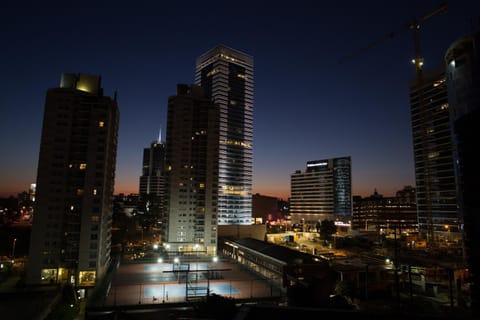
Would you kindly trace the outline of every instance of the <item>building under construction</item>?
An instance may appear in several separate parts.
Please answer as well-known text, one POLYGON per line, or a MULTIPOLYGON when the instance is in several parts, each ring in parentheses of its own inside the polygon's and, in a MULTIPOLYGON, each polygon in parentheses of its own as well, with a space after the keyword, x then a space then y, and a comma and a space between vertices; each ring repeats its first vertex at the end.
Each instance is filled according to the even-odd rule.
POLYGON ((424 73, 421 77, 417 77, 410 85, 410 99, 414 157, 417 201, 418 226, 420 235, 427 241, 428 246, 441 246, 458 241, 460 236, 456 203, 456 196, 455 173, 453 159, 453 146, 452 142, 448 100, 444 67, 443 64, 440 68, 424 73))

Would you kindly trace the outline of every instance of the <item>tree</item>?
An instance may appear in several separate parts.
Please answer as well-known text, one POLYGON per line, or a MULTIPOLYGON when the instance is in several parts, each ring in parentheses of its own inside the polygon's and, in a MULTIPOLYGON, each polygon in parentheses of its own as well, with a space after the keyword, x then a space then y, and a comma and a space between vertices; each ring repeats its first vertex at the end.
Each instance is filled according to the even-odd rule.
POLYGON ((332 235, 336 233, 337 229, 335 224, 333 220, 330 220, 326 219, 321 222, 319 230, 320 236, 321 239, 326 240, 330 240, 332 239, 332 235))
POLYGON ((198 303, 195 307, 196 315, 201 318, 205 318, 219 320, 226 320, 233 319, 237 311, 238 311, 236 306, 235 299, 221 296, 216 294, 210 294, 205 300, 198 303))

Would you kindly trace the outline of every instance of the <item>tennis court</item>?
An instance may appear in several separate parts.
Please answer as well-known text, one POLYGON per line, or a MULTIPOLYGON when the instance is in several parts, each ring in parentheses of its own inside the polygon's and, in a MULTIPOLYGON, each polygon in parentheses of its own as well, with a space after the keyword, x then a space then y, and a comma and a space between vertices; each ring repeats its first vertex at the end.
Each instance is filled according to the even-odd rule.
POLYGON ((104 302, 104 306, 182 302, 192 298, 204 297, 211 293, 238 299, 280 296, 281 292, 266 281, 246 271, 235 263, 220 261, 215 263, 204 262, 174 263, 128 264, 119 266, 104 302))

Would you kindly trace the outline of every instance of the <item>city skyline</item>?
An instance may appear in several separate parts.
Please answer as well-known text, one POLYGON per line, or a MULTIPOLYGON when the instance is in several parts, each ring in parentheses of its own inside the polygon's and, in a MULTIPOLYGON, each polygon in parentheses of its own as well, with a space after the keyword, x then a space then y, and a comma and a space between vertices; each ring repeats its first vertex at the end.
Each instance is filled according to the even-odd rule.
MULTIPOLYGON (((346 156, 352 157, 352 194, 367 196, 377 190, 388 197, 407 185, 414 185, 413 153, 408 86, 415 75, 414 66, 409 64, 413 54, 412 34, 403 24, 438 7, 440 1, 397 1, 386 3, 372 0, 363 5, 348 1, 344 7, 301 0, 295 9, 282 2, 273 5, 252 2, 232 14, 226 5, 215 4, 199 6, 188 2, 180 4, 159 4, 153 7, 140 4, 134 9, 109 2, 102 7, 8 7, 2 4, 2 39, 9 44, 0 55, 5 76, 1 81, 4 92, 0 101, 1 119, 0 125, 2 158, 0 172, 0 196, 9 196, 25 190, 35 182, 45 97, 47 90, 58 86, 58 75, 64 73, 88 73, 102 76, 106 95, 113 96, 117 91, 120 114, 120 127, 115 186, 115 193, 138 193, 138 178, 141 174, 143 148, 156 138, 159 130, 166 131, 166 114, 168 97, 174 94, 177 83, 194 83, 195 58, 219 43, 251 54, 255 60, 255 93, 253 129, 253 192, 286 199, 290 193, 290 175, 304 166, 305 161, 346 156), (378 44, 339 63, 341 58, 377 40, 381 39, 378 44), (381 38, 392 31, 399 31, 394 37, 381 38)), ((469 1, 448 2, 448 13, 433 17, 421 27, 421 45, 427 71, 442 64, 445 52, 452 43, 478 25, 479 4, 469 1)))

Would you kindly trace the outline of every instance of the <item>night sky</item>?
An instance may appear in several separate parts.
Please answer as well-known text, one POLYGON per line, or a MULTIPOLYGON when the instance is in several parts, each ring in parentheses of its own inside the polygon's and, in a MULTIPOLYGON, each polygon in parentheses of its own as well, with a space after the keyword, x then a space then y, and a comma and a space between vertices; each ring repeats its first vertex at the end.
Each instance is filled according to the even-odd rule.
MULTIPOLYGON (((0 96, 0 196, 17 195, 35 181, 46 90, 59 85, 61 73, 87 73, 101 75, 105 95, 112 96, 117 90, 120 113, 120 124, 115 193, 137 193, 144 148, 158 138, 160 126, 165 140, 167 103, 168 97, 175 94, 177 83, 194 83, 195 58, 217 45, 222 44, 254 56, 254 163, 253 192, 287 199, 290 193, 290 175, 296 170, 305 170, 306 161, 351 156, 353 195, 369 196, 375 189, 387 197, 409 184, 415 186, 409 99, 409 83, 415 76, 414 65, 410 62, 414 55, 412 31, 405 27, 407 23, 439 7, 441 1, 414 0, 376 1, 188 1, 95 1, 61 2, 41 1, 34 5, 19 1, 0 4, 0 82, 2 90, 0 96), (379 39, 378 44, 339 63, 342 58, 379 39), (389 32, 397 32, 393 38, 385 37, 389 32)), ((421 24, 421 48, 425 61, 425 70, 442 64, 445 50, 461 36, 479 28, 480 1, 448 1, 448 13, 434 16, 421 24)))

